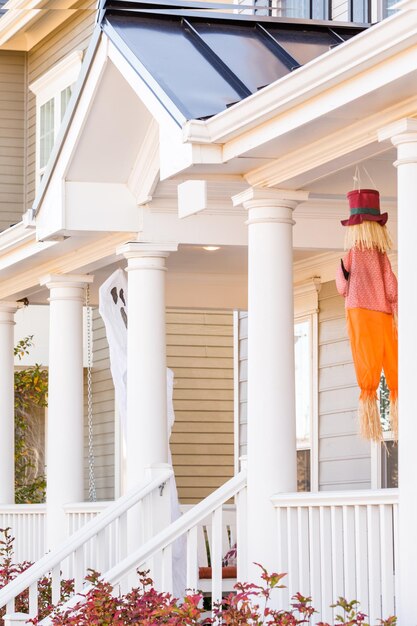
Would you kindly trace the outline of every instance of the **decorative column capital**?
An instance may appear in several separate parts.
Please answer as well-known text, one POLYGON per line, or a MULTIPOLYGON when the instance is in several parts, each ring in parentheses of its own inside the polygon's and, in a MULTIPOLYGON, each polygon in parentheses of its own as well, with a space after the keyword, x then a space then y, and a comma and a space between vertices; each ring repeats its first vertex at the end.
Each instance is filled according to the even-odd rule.
POLYGON ((22 307, 23 305, 16 302, 8 301, 0 301, 0 324, 7 324, 14 325, 15 323, 14 319, 14 315, 18 309, 22 307))
POLYGON ((135 241, 131 242, 127 242, 117 249, 117 254, 122 255, 126 258, 147 257, 159 257, 166 258, 170 252, 177 251, 179 245, 175 242, 148 242, 135 241))
POLYGON ((233 206, 237 206, 242 205, 246 208, 265 207, 286 207, 294 210, 300 203, 308 200, 309 193, 305 191, 282 189, 261 188, 253 187, 249 187, 248 189, 232 197, 233 206))
POLYGON ((412 143, 417 142, 417 119, 409 118, 404 118, 386 126, 378 131, 378 138, 379 142, 390 140, 393 144, 395 146, 405 143, 412 143))
POLYGON ((248 225, 256 223, 270 223, 272 222, 285 223, 292 225, 295 223, 292 218, 292 213, 298 205, 308 199, 309 193, 305 191, 248 187, 248 189, 232 197, 233 206, 238 206, 243 205, 249 212, 248 225))
POLYGON ((87 284, 91 284, 94 280, 94 275, 68 274, 49 274, 40 278, 40 285, 45 286, 49 289, 58 288, 84 288, 87 284))
POLYGON ((177 251, 179 245, 174 242, 136 242, 128 242, 117 249, 117 255, 123 255, 128 261, 127 271, 134 269, 144 269, 165 270, 165 259, 169 256, 170 252, 177 251))
POLYGON ((68 274, 63 275, 59 274, 50 274, 40 278, 40 286, 46 286, 50 291, 49 303, 56 300, 78 301, 84 303, 83 291, 87 285, 92 283, 94 279, 94 275, 68 274))

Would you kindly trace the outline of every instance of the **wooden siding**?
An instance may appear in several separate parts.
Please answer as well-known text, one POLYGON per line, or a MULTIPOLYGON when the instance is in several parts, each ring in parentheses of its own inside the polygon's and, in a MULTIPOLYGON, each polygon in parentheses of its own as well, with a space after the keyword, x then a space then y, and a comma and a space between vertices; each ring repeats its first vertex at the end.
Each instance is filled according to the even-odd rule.
MULTIPOLYGON (((92 374, 93 420, 93 433, 95 468, 95 477, 97 496, 98 500, 114 499, 115 469, 115 399, 114 388, 109 365, 109 350, 103 322, 97 309, 93 309, 93 352, 94 356, 92 374)), ((85 398, 85 442, 84 446, 85 468, 85 497, 88 501, 88 433, 87 410, 87 377, 85 372, 84 382, 85 398)))
POLYGON ((357 386, 345 321, 344 300, 338 295, 334 281, 323 284, 319 296, 319 475, 319 490, 365 489, 371 487, 371 453, 370 444, 358 436, 357 409, 359 390, 357 386))
POLYGON ((174 406, 176 419, 171 439, 171 447, 180 500, 183 503, 196 503, 208 495, 234 474, 234 446, 233 365, 233 313, 220 311, 172 310, 167 311, 167 361, 175 376, 174 391, 174 406))
POLYGON ((238 358, 239 368, 239 452, 239 456, 247 455, 247 371, 248 327, 248 316, 247 312, 239 312, 238 317, 239 356, 238 358))
POLYGON ((26 54, 17 52, 0 51, 0 231, 21 220, 23 209, 24 172, 25 105, 25 62, 26 54))
MULTIPOLYGON (((56 64, 75 50, 86 50, 93 30, 96 14, 94 8, 79 8, 76 14, 67 20, 35 46, 28 54, 28 85, 38 79, 56 64)), ((26 194, 26 205, 29 209, 34 199, 36 183, 35 179, 36 161, 36 98, 29 90, 27 106, 28 115, 27 126, 28 131, 26 166, 27 177, 26 194)))

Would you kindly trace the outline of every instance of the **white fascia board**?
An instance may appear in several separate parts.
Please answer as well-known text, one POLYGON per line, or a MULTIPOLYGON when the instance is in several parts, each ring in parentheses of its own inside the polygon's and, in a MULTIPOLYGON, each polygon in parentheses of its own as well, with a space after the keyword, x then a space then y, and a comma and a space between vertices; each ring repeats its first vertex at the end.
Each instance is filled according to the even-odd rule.
POLYGON ((61 0, 58 6, 49 6, 48 0, 10 0, 1 8, 7 11, 3 15, 0 21, 0 48, 11 50, 19 50, 28 51, 45 36, 75 13, 76 9, 70 9, 77 2, 74 0, 61 0), (48 12, 47 19, 42 19, 42 25, 38 30, 35 24, 40 17, 44 18, 48 12))
POLYGON ((36 242, 33 246, 31 264, 25 263, 24 267, 19 269, 13 268, 14 272, 7 271, 1 272, 17 262, 7 264, 7 258, 0 260, 0 299, 13 299, 14 295, 38 288, 40 277, 49 274, 85 273, 90 272, 114 262, 117 260, 116 249, 127 240, 135 239, 136 233, 110 233, 83 245, 83 237, 78 238, 79 247, 73 247, 72 251, 65 250, 65 242, 36 242), (38 254, 50 247, 57 247, 52 251, 46 255, 38 254))
POLYGON ((367 68, 350 78, 333 85, 323 85, 318 95, 314 89, 302 105, 296 102, 293 107, 285 111, 274 119, 264 124, 259 128, 251 130, 228 142, 223 147, 223 159, 227 161, 257 147, 265 142, 283 135, 310 123, 323 119, 326 114, 330 114, 350 104, 354 105, 356 99, 376 93, 379 89, 409 74, 417 69, 417 26, 416 28, 414 45, 405 50, 386 59, 382 62, 367 68))
POLYGON ((125 184, 108 183, 72 182, 65 182, 65 191, 64 207, 65 215, 65 229, 64 234, 72 231, 127 232, 139 232, 142 227, 142 211, 138 208, 134 197, 125 184))
POLYGON ((355 164, 359 161, 384 152, 389 147, 377 145, 380 138, 380 130, 392 121, 415 114, 417 110, 417 96, 388 108, 383 111, 364 118, 333 133, 323 136, 318 140, 292 152, 288 152, 282 157, 249 172, 245 175, 245 179, 251 186, 268 186, 279 185, 291 179, 302 176, 302 183, 297 179, 296 187, 306 185, 334 171, 355 164))
MULTIPOLYGON (((300 68, 206 121, 192 120, 185 125, 183 132, 184 141, 199 143, 226 143, 284 113, 290 109, 301 106, 316 97, 316 115, 321 114, 320 94, 337 85, 344 85, 343 97, 338 104, 347 103, 359 96, 352 89, 352 85, 349 81, 371 67, 378 65, 382 84, 385 71, 382 62, 417 43, 417 11, 402 11, 357 35, 340 46, 318 57, 300 68)), ((229 150, 227 159, 239 152, 229 150)), ((252 140, 252 146, 256 145, 256 141, 252 140)), ((264 136, 263 128, 259 130, 264 136)))
POLYGON ((21 222, 0 233, 0 271, 13 266, 55 245, 55 242, 40 243, 36 241, 36 237, 35 232, 31 229, 27 229, 24 224, 21 222))
POLYGON ((31 24, 32 21, 38 17, 43 5, 45 4, 45 0, 9 0, 2 8, 7 10, 3 15, 0 21, 0 48, 6 44, 10 39, 26 27, 31 24))
POLYGON ((47 166, 33 204, 35 215, 40 209, 49 187, 51 180, 59 176, 63 180, 70 163, 70 158, 76 146, 88 112, 91 106, 94 95, 98 89, 99 83, 107 62, 107 40, 102 38, 100 29, 96 27, 87 50, 84 56, 84 60, 79 77, 75 86, 58 135, 47 166))
POLYGON ((94 61, 88 69, 88 78, 84 84, 81 92, 61 137, 57 139, 57 152, 55 158, 48 167, 45 183, 41 185, 34 204, 36 212, 36 227, 38 239, 42 240, 58 234, 61 229, 65 229, 64 200, 64 189, 66 174, 70 165, 72 156, 78 144, 82 131, 107 62, 107 41, 102 39, 95 53, 94 61))

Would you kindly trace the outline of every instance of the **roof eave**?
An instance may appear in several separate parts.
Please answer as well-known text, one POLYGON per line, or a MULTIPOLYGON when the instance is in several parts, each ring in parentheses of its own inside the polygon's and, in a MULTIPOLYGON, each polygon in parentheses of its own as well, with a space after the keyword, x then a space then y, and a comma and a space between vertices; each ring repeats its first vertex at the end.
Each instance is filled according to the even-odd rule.
POLYGON ((417 43, 417 0, 403 0, 400 12, 357 35, 340 46, 316 58, 302 67, 225 110, 206 120, 190 120, 183 127, 183 138, 185 142, 196 143, 225 143, 260 124, 272 119, 291 107, 301 104, 323 90, 346 81, 362 71, 383 61, 395 53, 399 52, 417 43))

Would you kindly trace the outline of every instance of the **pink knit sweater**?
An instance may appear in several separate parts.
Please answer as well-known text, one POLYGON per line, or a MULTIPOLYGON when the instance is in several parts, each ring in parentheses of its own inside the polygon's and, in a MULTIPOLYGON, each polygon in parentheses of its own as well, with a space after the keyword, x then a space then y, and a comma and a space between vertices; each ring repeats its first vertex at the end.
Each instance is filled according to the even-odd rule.
POLYGON ((398 297, 397 279, 393 272, 387 255, 376 250, 362 250, 355 247, 350 250, 343 260, 344 267, 349 273, 349 279, 345 278, 341 265, 337 268, 336 285, 339 293, 345 297, 346 308, 363 308, 397 315, 398 297))

